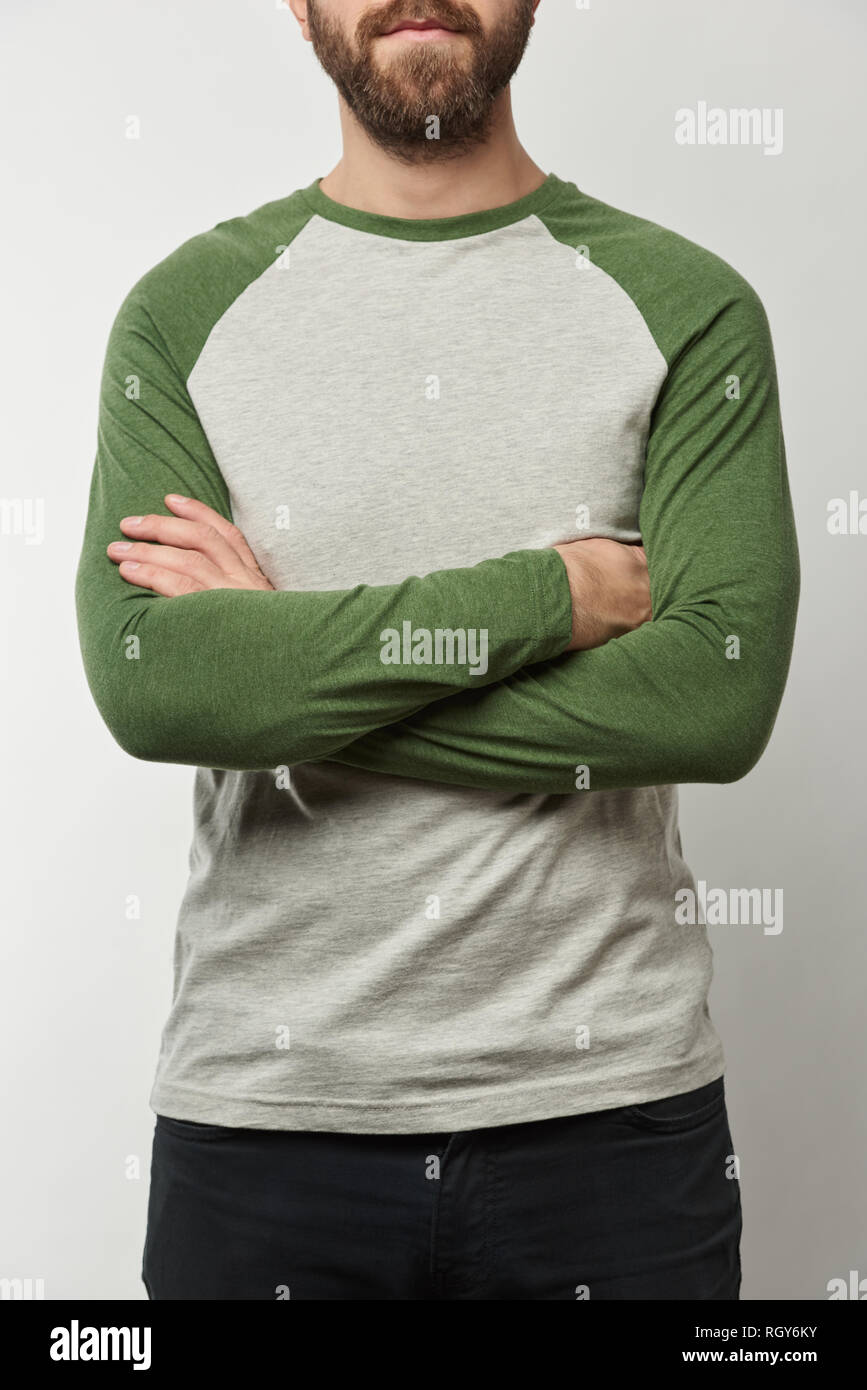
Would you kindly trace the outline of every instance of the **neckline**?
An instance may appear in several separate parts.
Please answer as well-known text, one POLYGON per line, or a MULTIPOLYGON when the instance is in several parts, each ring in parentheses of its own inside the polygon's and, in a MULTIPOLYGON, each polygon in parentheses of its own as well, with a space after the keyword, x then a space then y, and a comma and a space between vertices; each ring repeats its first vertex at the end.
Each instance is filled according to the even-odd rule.
POLYGON ((566 186, 555 174, 549 173, 537 189, 517 200, 501 206, 461 215, 431 219, 413 219, 366 212, 335 201, 321 190, 319 177, 302 192, 302 196, 315 213, 325 219, 361 232, 410 241, 439 241, 474 236, 510 225, 538 212, 556 198, 566 186))

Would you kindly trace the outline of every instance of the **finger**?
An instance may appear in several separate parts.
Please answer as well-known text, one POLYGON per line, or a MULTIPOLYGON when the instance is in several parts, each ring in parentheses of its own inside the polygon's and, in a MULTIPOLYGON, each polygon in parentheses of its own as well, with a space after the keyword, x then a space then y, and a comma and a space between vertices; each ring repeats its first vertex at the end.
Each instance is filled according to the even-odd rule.
POLYGON ((120 563, 119 572, 124 579, 134 585, 149 589, 162 596, 173 597, 200 591, 201 587, 191 578, 163 568, 154 564, 124 561, 120 563))
POLYGON ((127 536, 135 540, 149 540, 183 549, 196 551, 205 556, 227 577, 242 577, 245 567, 237 553, 212 525, 207 523, 154 514, 148 514, 140 517, 124 517, 120 523, 120 530, 127 536))
POLYGON ((113 542, 107 548, 108 557, 117 563, 144 562, 192 578, 200 588, 217 588, 225 586, 226 576, 209 560, 199 552, 163 545, 140 542, 113 542))
POLYGON ((246 566, 260 572, 257 562, 241 530, 210 506, 196 499, 184 497, 176 494, 170 494, 165 497, 166 503, 177 516, 207 523, 214 527, 240 557, 246 566))

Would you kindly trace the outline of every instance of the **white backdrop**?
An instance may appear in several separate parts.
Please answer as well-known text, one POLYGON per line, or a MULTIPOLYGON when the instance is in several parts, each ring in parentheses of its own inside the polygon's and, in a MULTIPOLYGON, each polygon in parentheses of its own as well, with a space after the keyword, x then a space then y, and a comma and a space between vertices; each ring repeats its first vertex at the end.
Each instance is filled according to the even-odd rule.
MULTIPOLYGON (((0 1277, 44 1279, 45 1298, 138 1298, 152 1120, 147 1101, 170 992, 172 941, 191 827, 191 769, 136 763, 114 745, 89 698, 78 651, 72 596, 94 450, 98 381, 108 330, 123 296, 140 275, 189 236, 325 175, 339 157, 336 99, 289 14, 267 0, 82 0, 77 4, 4 0, 1 28, 3 255, 2 498, 44 501, 44 537, 31 545, 6 508, 0 540, 5 655, 2 903, 0 1277), (126 920, 128 895, 141 897, 141 919, 126 920), (129 116, 140 119, 140 139, 126 139, 129 116)), ((530 49, 514 87, 520 136, 537 162, 604 200, 672 227, 725 257, 758 289, 773 329, 804 572, 795 664, 772 744, 757 769, 737 785, 683 789, 681 830, 693 873, 711 884, 783 887, 786 925, 777 937, 746 927, 710 928, 718 965, 711 1004, 726 1047, 730 1117, 741 1168, 745 1221, 743 1298, 824 1299, 829 1279, 867 1273, 864 1074, 865 884, 863 601, 867 536, 828 534, 827 502, 866 485, 863 458, 865 280, 863 83, 867 14, 862 0, 636 0, 543 0, 530 49), (699 104, 784 110, 783 152, 769 157, 756 147, 679 146, 674 112, 699 104)))

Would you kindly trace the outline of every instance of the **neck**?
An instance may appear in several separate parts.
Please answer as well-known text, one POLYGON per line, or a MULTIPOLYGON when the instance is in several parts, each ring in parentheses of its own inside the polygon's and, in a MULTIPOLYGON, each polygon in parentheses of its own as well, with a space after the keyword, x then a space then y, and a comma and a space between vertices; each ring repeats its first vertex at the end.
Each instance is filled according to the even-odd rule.
POLYGON ((452 159, 404 163, 377 145, 363 129, 341 98, 340 106, 344 154, 333 170, 320 181, 321 191, 336 201, 358 210, 381 215, 421 219, 458 216, 509 204, 535 191, 545 179, 545 172, 532 160, 519 141, 513 120, 510 92, 507 87, 496 100, 490 133, 484 143, 452 159))

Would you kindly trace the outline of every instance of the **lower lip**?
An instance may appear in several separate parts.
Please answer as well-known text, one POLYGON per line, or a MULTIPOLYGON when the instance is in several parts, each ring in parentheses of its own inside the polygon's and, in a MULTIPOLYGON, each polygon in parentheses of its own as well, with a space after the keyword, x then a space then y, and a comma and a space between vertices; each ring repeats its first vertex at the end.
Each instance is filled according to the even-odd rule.
POLYGON ((399 38, 413 42, 424 42, 439 41, 459 36, 456 32, 441 28, 416 29, 406 28, 394 31, 381 37, 394 39, 399 38))

